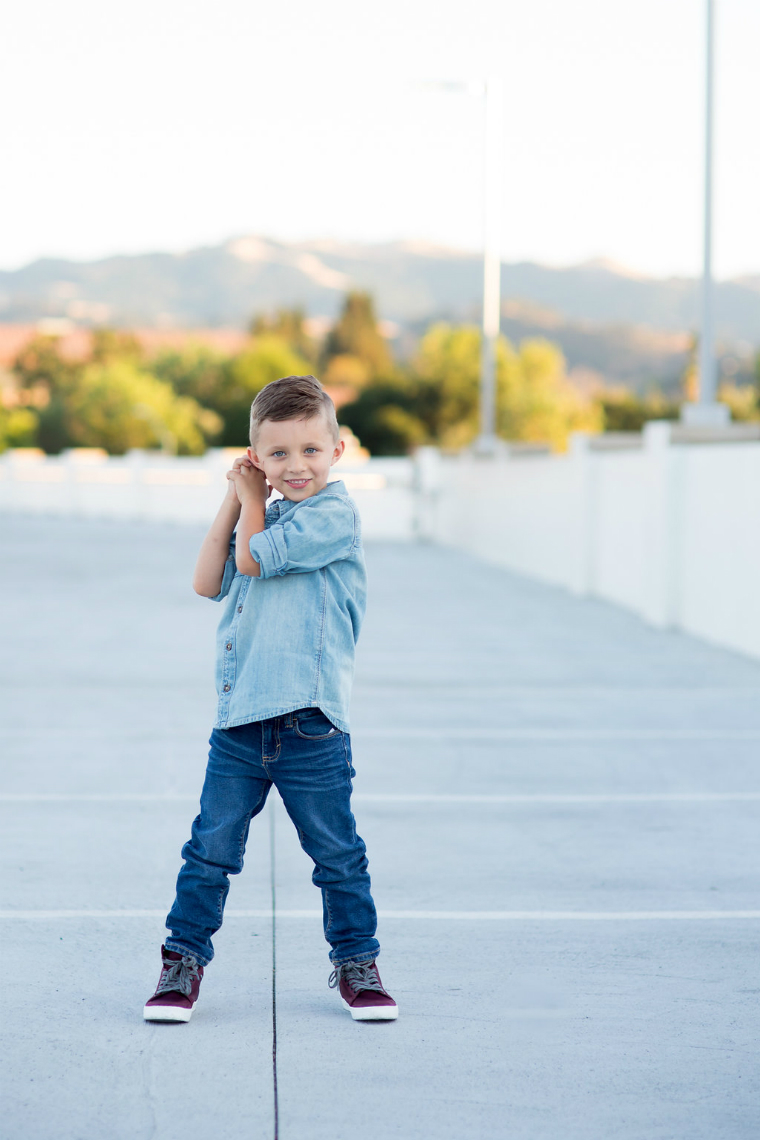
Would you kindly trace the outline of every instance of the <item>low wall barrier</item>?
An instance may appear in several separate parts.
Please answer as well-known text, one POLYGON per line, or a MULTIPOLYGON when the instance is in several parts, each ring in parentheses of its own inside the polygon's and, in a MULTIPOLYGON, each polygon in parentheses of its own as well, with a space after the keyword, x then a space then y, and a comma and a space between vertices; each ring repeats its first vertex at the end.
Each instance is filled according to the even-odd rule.
POLYGON ((760 425, 735 425, 725 429, 695 429, 658 421, 639 434, 589 437, 576 434, 566 455, 528 454, 509 450, 491 459, 467 454, 444 458, 431 450, 419 455, 420 477, 419 533, 430 540, 470 551, 473 555, 582 595, 596 597, 630 608, 655 627, 678 629, 760 658, 760 425))
MULTIPOLYGON (((338 463, 334 477, 343 479, 359 507, 366 539, 437 542, 584 596, 596 597, 628 608, 656 627, 678 629, 760 658, 760 426, 735 425, 721 430, 697 429, 663 422, 648 424, 642 434, 575 435, 566 455, 552 455, 544 447, 506 446, 497 456, 443 455, 432 447, 419 448, 413 457, 338 463)), ((219 505, 232 452, 215 450, 200 458, 174 458, 143 451, 112 459, 98 452, 73 451, 54 458, 16 450, 0 457, 0 511, 208 524, 219 505)))
MULTIPOLYGON (((217 512, 226 488, 225 474, 239 449, 212 449, 202 457, 173 457, 147 451, 133 451, 122 457, 110 457, 96 449, 75 449, 54 457, 20 449, 0 455, 0 511, 28 514, 52 514, 69 517, 104 518, 208 524, 217 512)), ((414 462, 406 457, 339 463, 334 470, 336 479, 343 479, 360 509, 366 538, 409 542, 416 537, 414 462)))

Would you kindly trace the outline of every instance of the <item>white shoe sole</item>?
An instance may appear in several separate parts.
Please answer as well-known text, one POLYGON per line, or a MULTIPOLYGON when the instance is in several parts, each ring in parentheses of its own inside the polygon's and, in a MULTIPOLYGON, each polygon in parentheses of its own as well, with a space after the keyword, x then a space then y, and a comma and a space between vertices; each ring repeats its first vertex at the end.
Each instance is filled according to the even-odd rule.
POLYGON ((188 1009, 184 1009, 173 1006, 150 1006, 146 1005, 144 1008, 144 1020, 149 1021, 172 1022, 189 1022, 193 1011, 192 1008, 188 1009))
POLYGON ((398 1006, 376 1006, 356 1008, 352 1007, 345 999, 341 997, 341 1001, 345 1009, 350 1012, 353 1020, 368 1020, 375 1021, 394 1020, 398 1018, 398 1006))

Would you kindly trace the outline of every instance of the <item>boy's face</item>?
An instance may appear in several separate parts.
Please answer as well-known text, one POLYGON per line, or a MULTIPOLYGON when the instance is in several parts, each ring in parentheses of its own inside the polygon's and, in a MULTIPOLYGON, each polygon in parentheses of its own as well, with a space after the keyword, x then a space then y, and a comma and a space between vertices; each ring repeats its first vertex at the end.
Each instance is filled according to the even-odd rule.
POLYGON ((300 501, 312 496, 325 487, 331 467, 342 456, 345 446, 344 441, 335 442, 323 416, 319 415, 312 418, 277 421, 265 420, 260 424, 255 447, 249 447, 248 454, 255 466, 264 471, 268 482, 288 500, 300 501))

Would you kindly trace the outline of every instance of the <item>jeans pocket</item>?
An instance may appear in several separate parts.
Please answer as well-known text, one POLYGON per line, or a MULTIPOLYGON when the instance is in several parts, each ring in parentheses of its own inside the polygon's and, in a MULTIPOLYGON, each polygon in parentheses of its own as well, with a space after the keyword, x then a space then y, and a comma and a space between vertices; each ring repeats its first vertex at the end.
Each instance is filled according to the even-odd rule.
POLYGON ((327 716, 318 709, 310 709, 302 713, 297 713, 294 718, 294 728, 296 735, 305 740, 318 741, 341 736, 340 730, 331 722, 327 716))

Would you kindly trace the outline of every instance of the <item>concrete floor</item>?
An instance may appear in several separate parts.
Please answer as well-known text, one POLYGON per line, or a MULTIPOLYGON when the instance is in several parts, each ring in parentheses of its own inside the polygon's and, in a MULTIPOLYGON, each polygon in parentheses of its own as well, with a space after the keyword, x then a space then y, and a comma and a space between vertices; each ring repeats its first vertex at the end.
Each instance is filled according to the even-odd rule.
POLYGON ((651 631, 625 612, 558 592, 436 547, 381 545, 368 549, 372 600, 360 647, 353 711, 356 815, 368 847, 381 923, 381 974, 402 1008, 397 1024, 354 1024, 326 985, 329 967, 309 865, 280 806, 258 819, 193 1020, 188 1026, 145 1025, 140 1012, 158 977, 158 950, 184 838, 196 809, 213 709, 211 651, 217 608, 194 597, 188 584, 200 536, 198 529, 8 518, 2 521, 2 778, 0 782, 3 994, 0 1140, 270 1140, 274 1132, 272 966, 275 959, 279 1137, 283 1140, 717 1140, 756 1137, 760 1129, 758 1019, 760 999, 760 664, 674 634, 651 631), (279 914, 271 918, 271 853, 279 914))

